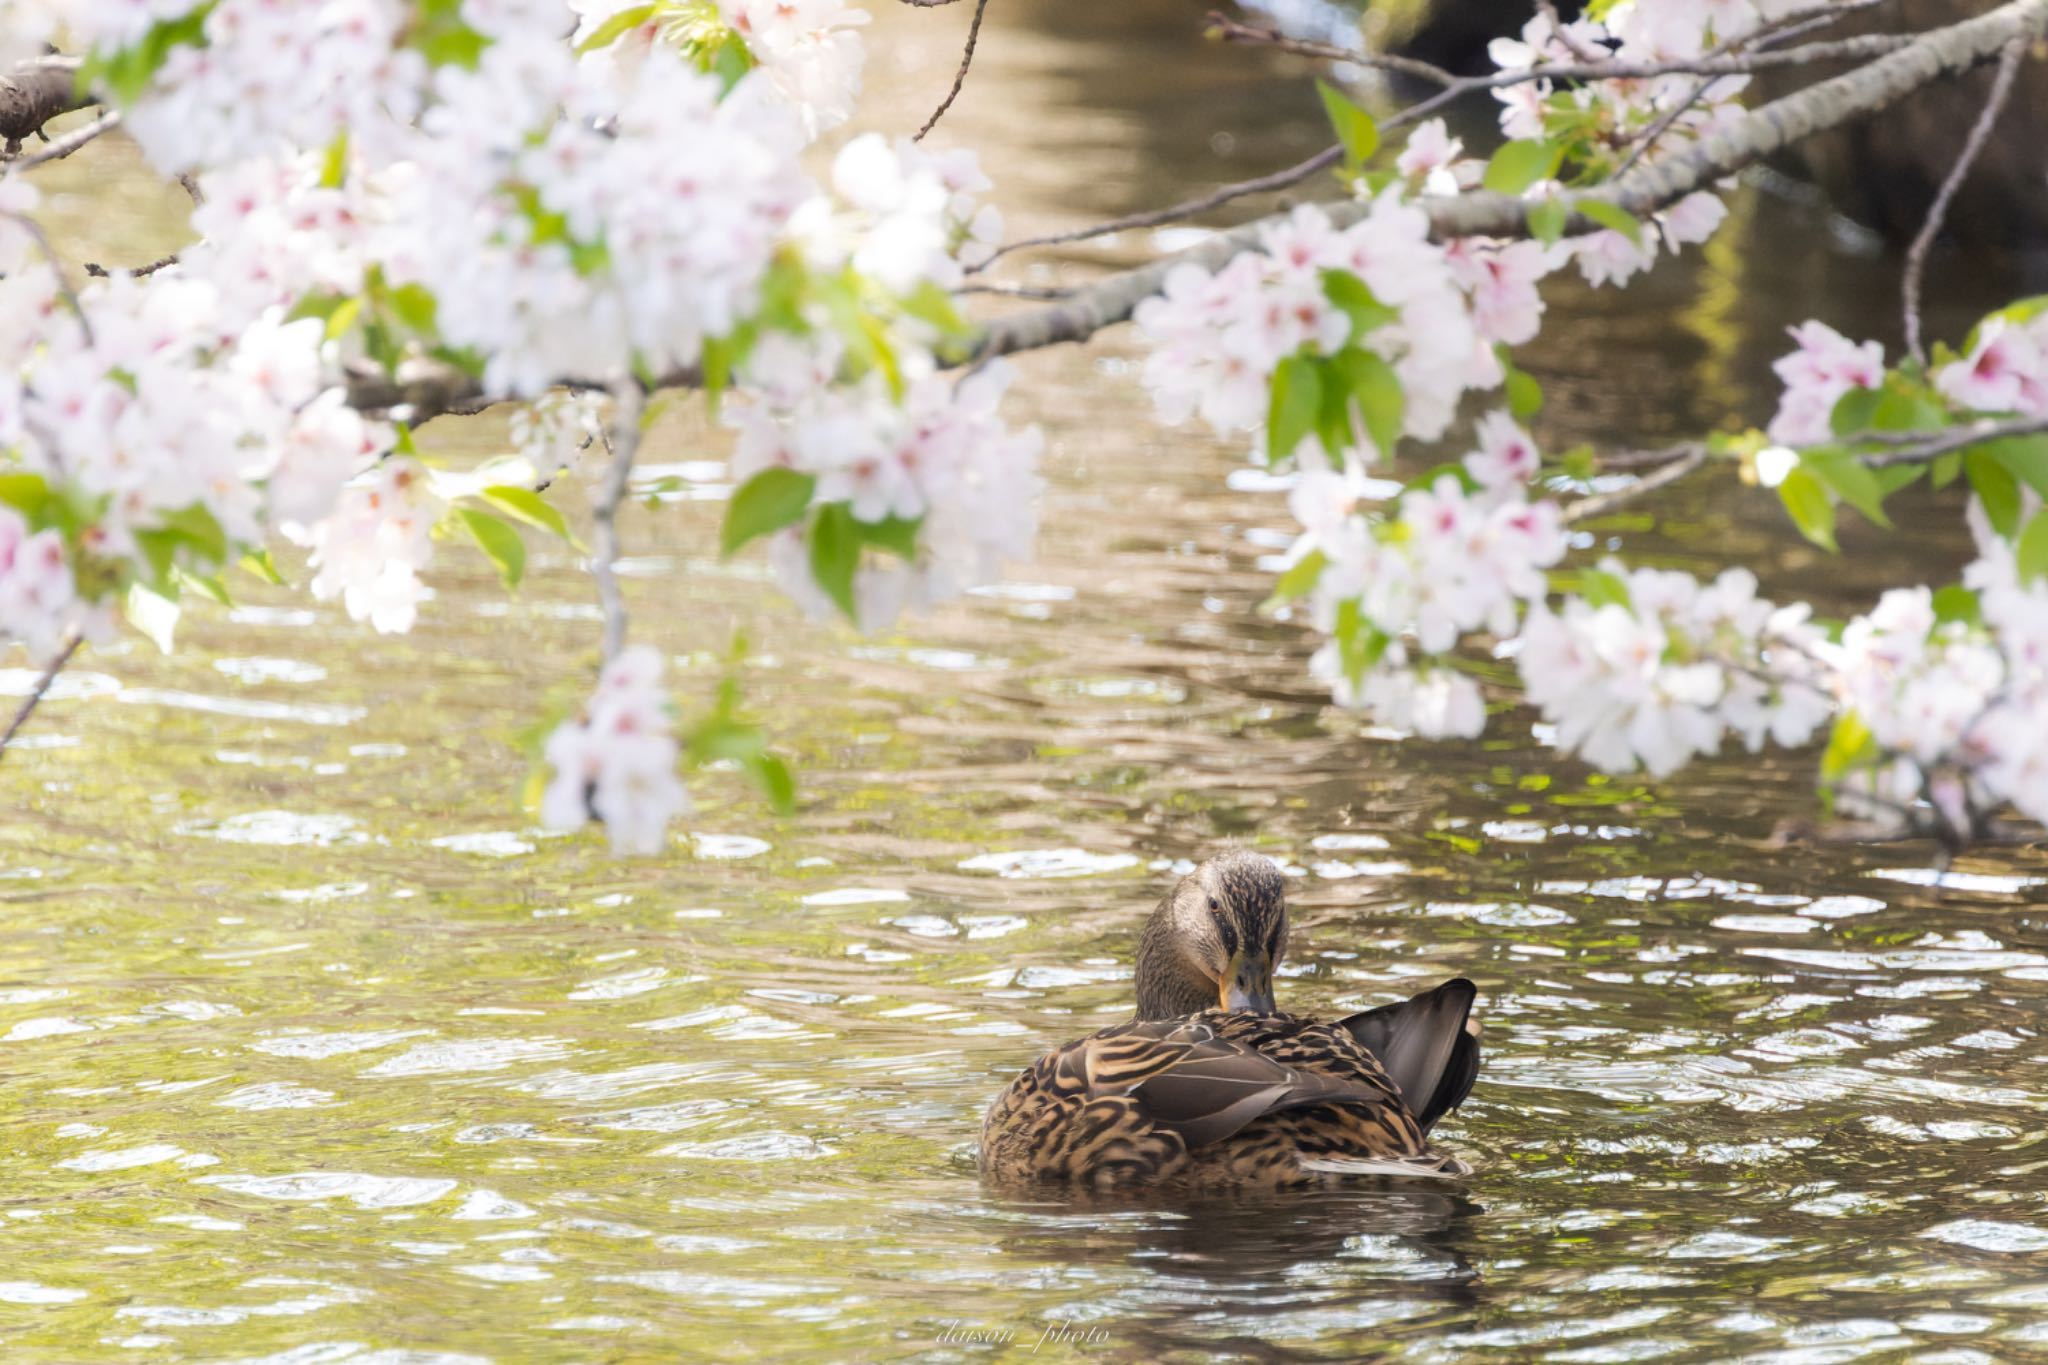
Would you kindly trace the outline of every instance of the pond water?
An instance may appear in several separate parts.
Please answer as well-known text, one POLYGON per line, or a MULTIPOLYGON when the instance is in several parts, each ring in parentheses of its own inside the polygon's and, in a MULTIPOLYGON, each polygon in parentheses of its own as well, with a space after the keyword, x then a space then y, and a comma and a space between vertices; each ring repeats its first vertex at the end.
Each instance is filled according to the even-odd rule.
MULTIPOLYGON (((675 655, 686 704, 706 696, 732 631, 753 637, 746 696, 801 768, 802 812, 778 820, 729 773, 697 779, 698 810, 669 858, 633 862, 536 830, 516 804, 525 766, 508 742, 592 649, 591 588, 568 552, 536 544, 528 583, 508 602, 480 557, 449 551, 415 633, 377 638, 327 606, 269 591, 188 615, 176 655, 129 643, 83 655, 0 770, 0 1352, 10 1361, 990 1360, 1328 1360, 2009 1358, 2048 1347, 2048 1086, 2040 1019, 2048 997, 2048 857, 2001 849, 1935 874, 1931 848, 1784 844, 1777 825, 1811 811, 1812 754, 1729 755, 1663 784, 1600 779, 1531 740, 1527 714, 1502 712, 1481 744, 1400 743, 1328 708, 1306 676, 1304 633, 1255 612, 1290 526, 1283 501, 1229 446, 1150 424, 1128 337, 1024 359, 1019 409, 1049 431, 1042 554, 1005 585, 878 639, 803 620, 749 559, 716 563, 720 440, 682 415, 663 421, 646 456, 686 492, 625 522, 636 635, 675 655), (1125 1014, 1136 927, 1175 869, 1237 840, 1288 865, 1297 920, 1282 1002, 1309 1013, 1353 1011, 1460 972, 1481 983, 1488 1056, 1472 1100, 1440 1132, 1478 1171, 1462 1183, 1220 1203, 1082 1205, 995 1195, 976 1180, 971 1147, 987 1099, 1031 1055, 1125 1014)), ((951 131, 982 149, 1017 231, 1073 224, 1294 160, 1323 137, 1297 67, 1199 42, 1188 6, 997 4, 951 131)), ((1889 327, 1896 269, 1801 205, 1745 191, 1723 243, 1621 295, 1561 287, 1530 365, 1548 386, 1547 443, 1651 444, 1723 417, 1767 415, 1782 325, 1816 312, 1855 332, 1889 327)), ((1807 549, 1767 498, 1728 481, 1690 488, 1588 534, 1669 564, 1762 563, 1769 589, 1852 610, 1901 567, 1940 580, 1966 554, 1956 505, 1930 499, 1877 559, 1807 549)), ((53 219, 82 257, 145 259, 171 244, 175 204, 108 145, 58 168, 53 219)), ((952 73, 964 12, 878 15, 871 121, 913 128, 952 73)), ((1142 238, 1074 252, 1043 272, 1069 282, 1152 247, 1142 238)), ((501 418, 426 428, 452 457, 500 448, 501 418)), ((1950 281, 1944 327, 1970 314, 1970 288, 1950 281)))

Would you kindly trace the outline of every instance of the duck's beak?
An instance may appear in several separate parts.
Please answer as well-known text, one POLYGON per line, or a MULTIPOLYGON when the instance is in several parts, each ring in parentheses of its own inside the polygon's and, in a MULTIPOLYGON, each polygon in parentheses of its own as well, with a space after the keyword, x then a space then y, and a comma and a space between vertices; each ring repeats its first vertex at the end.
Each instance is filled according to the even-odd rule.
POLYGON ((1277 1012, 1273 989, 1271 960, 1262 952, 1248 953, 1242 950, 1232 956, 1219 983, 1220 1006, 1223 1010, 1268 1013, 1277 1012))

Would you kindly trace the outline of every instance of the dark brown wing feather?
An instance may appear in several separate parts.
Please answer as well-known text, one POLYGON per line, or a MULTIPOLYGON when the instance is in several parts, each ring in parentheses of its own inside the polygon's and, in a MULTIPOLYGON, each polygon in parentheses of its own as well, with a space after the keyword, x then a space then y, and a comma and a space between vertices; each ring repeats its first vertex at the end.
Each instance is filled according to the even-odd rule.
POLYGON ((1476 1077, 1479 1061, 1477 1030, 1469 1016, 1477 989, 1471 981, 1459 977, 1409 1000, 1347 1017, 1337 1024, 1378 1060, 1399 1090, 1424 1132, 1465 1099, 1476 1077))
POLYGON ((1372 1055, 1344 1029, 1290 1016, 1210 1012, 1181 1019, 1120 1024, 1048 1053, 1015 1079, 993 1105, 984 1124, 980 1164, 997 1178, 1047 1180, 1111 1188, 1178 1180, 1207 1185, 1286 1185, 1320 1183, 1331 1176, 1303 1162, 1375 1159, 1441 1169, 1395 1084, 1372 1055))

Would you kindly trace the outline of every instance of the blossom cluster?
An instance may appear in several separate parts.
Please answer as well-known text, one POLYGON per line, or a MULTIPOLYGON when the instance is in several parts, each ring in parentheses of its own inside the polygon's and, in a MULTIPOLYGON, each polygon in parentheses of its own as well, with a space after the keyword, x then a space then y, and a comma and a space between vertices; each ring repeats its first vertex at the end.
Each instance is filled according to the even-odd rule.
MULTIPOLYGON (((84 629, 104 593, 86 590, 100 578, 117 587, 116 564, 135 564, 144 579, 160 584, 174 571, 211 576, 224 565, 230 545, 256 546, 286 526, 310 526, 331 514, 344 486, 390 447, 390 432, 344 405, 324 377, 319 320, 285 321, 276 310, 222 337, 220 292, 207 280, 174 275, 144 282, 123 275, 96 281, 68 298, 54 268, 20 230, 0 225, 0 303, 12 316, 44 319, 42 327, 8 329, 0 348, 0 442, 23 477, 17 510, 41 525, 32 538, 39 574, 58 556, 73 587, 62 594, 47 585, 15 595, 0 625, 40 650, 69 630, 84 629), (65 508, 91 508, 83 525, 67 525, 65 508)), ((33 188, 12 180, 0 184, 7 210, 25 213, 35 205, 33 188)))
MULTIPOLYGON (((863 12, 826 0, 328 0, 310 7, 255 0, 20 0, 0 20, 0 49, 11 58, 63 40, 159 172, 191 177, 195 242, 145 278, 117 275, 72 294, 21 223, 36 197, 16 176, 0 175, 0 305, 27 324, 0 337, 0 454, 19 474, 0 487, 0 634, 48 653, 74 631, 101 628, 124 589, 173 596, 280 537, 306 548, 312 591, 384 631, 415 623, 437 529, 468 530, 512 578, 521 559, 489 509, 567 534, 560 517, 525 489, 433 475, 402 426, 364 419, 349 403, 350 383, 365 371, 460 366, 493 396, 525 399, 511 435, 542 483, 601 433, 599 401, 558 390, 701 372, 741 430, 738 473, 775 465, 815 476, 819 515, 859 537, 845 571, 866 623, 964 590, 1029 550, 1039 435, 1010 428, 996 411, 1009 379, 999 366, 950 383, 932 352, 958 325, 944 291, 995 248, 1002 227, 973 156, 862 136, 841 149, 825 188, 800 163, 809 141, 847 116, 861 83, 863 12)), ((658 663, 629 652, 610 665, 585 718, 556 735, 548 757, 625 847, 650 848, 680 801, 674 739, 659 716, 658 663)), ((793 528, 769 552, 798 596, 847 603, 818 577, 817 529, 793 528)), ((549 818, 566 824, 571 784, 551 789, 549 818)))
MULTIPOLYGON (((1875 803, 1874 815, 1905 820, 1924 801, 1947 829, 1965 837, 1976 831, 1980 816, 2006 802, 2034 821, 2048 821, 2048 640, 2048 581, 2022 575, 2012 543, 1992 529, 1981 504, 1973 499, 1968 517, 1980 557, 1965 570, 1963 591, 1974 610, 1959 610, 1925 587, 1888 590, 1870 612, 1851 621, 1843 632, 1838 663, 1841 703, 1866 740, 1848 777, 1850 790, 1875 803)), ((2038 511, 2038 500, 2028 495, 2029 513, 2038 511)))
POLYGON ((680 751, 671 726, 668 699, 661 685, 663 658, 652 646, 638 645, 624 649, 602 669, 596 688, 580 714, 555 729, 545 743, 544 758, 553 771, 543 793, 540 812, 544 825, 563 831, 578 829, 593 818, 603 823, 615 852, 654 855, 665 845, 668 822, 690 808, 688 794, 677 773, 680 751))
MULTIPOLYGON (((1003 564, 1026 558, 1035 535, 1041 437, 1037 427, 1012 430, 998 412, 1012 373, 998 361, 958 381, 929 371, 911 381, 900 404, 890 398, 883 376, 872 375, 859 385, 828 386, 818 380, 835 369, 837 349, 827 336, 809 348, 790 340, 757 347, 745 369, 739 401, 727 406, 727 421, 739 430, 731 467, 741 481, 769 469, 786 469, 814 477, 813 503, 845 506, 860 526, 916 525, 916 553, 909 557, 881 546, 863 553, 851 581, 856 620, 865 630, 886 627, 905 609, 920 609, 996 578, 1003 564)), ((769 560, 785 590, 817 614, 836 608, 815 578, 806 528, 793 525, 770 540, 769 560)))
POLYGON ((1609 558, 1596 570, 1607 590, 1603 601, 1586 594, 1567 598, 1560 613, 1540 603, 1531 611, 1518 644, 1517 663, 1528 698, 1556 728, 1556 745, 1610 772, 1646 768, 1653 776, 1666 776, 1696 756, 1715 752, 1731 731, 1754 753, 1767 738, 1780 745, 1803 744, 1833 712, 1827 669, 1820 660, 1826 642, 1803 603, 1780 607, 1756 596, 1756 578, 1745 569, 1729 569, 1706 585, 1686 573, 1627 567, 1609 558))
MULTIPOLYGON (((1740 74, 1708 78, 1676 73, 1649 78, 1576 82, 1563 89, 1544 76, 1496 88, 1502 131, 1512 139, 1549 140, 1617 165, 1632 153, 1655 159, 1722 128, 1742 113, 1736 101, 1750 79, 1740 74)), ((1604 10, 1600 19, 1582 19, 1559 25, 1540 12, 1525 25, 1519 38, 1494 39, 1488 53, 1502 73, 1533 73, 1547 66, 1577 66, 1606 59, 1644 64, 1695 58, 1797 8, 1798 0, 1625 0, 1604 10)), ((1652 217, 1657 231, 1631 234, 1610 227, 1572 239, 1566 247, 1589 284, 1622 283, 1654 262, 1661 245, 1671 250, 1710 239, 1727 210, 1714 192, 1700 189, 1652 217)), ((1552 187, 1542 181, 1529 193, 1547 195, 1552 187)))
MULTIPOLYGON (((1271 377, 1282 360, 1303 351, 1330 356, 1352 342, 1388 360, 1404 394, 1400 433, 1430 440, 1444 433, 1464 391, 1500 383, 1499 361, 1479 331, 1447 249, 1430 241, 1428 216, 1391 187, 1374 200, 1366 216, 1340 231, 1317 206, 1305 205, 1263 231, 1260 251, 1240 253, 1214 275, 1193 264, 1178 265, 1165 279, 1162 294, 1139 305, 1134 318, 1153 346, 1144 371, 1162 419, 1176 423, 1198 413, 1219 435, 1251 430, 1266 418, 1271 377), (1359 337, 1351 314, 1331 296, 1326 276, 1336 271, 1356 279, 1393 317, 1359 337)), ((1503 256, 1496 263, 1514 284, 1523 282, 1524 260, 1503 256)))

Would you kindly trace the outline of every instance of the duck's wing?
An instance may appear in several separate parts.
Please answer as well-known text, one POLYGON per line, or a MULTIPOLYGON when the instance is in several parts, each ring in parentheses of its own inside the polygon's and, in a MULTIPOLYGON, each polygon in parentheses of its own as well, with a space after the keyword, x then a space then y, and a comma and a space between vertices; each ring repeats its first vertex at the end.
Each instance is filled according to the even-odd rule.
POLYGON ((1472 1087, 1479 1066, 1478 1023, 1469 1017, 1477 987, 1460 977, 1406 1001, 1357 1014, 1341 1020, 1337 1025, 1374 1055, 1398 1089, 1425 1134, 1439 1118, 1462 1103, 1472 1087))
POLYGON ((1124 1087, 1155 1125, 1178 1134, 1191 1150, 1228 1139, 1265 1114, 1319 1104, 1384 1104, 1386 1092, 1344 1077, 1289 1064, 1259 1051, 1253 1044, 1222 1036, 1208 1023, 1165 1020, 1157 1024, 1140 1024, 1118 1038, 1093 1040, 1092 1060, 1102 1067, 1101 1078, 1114 1083, 1123 1075, 1142 1070, 1142 1077, 1124 1087))

